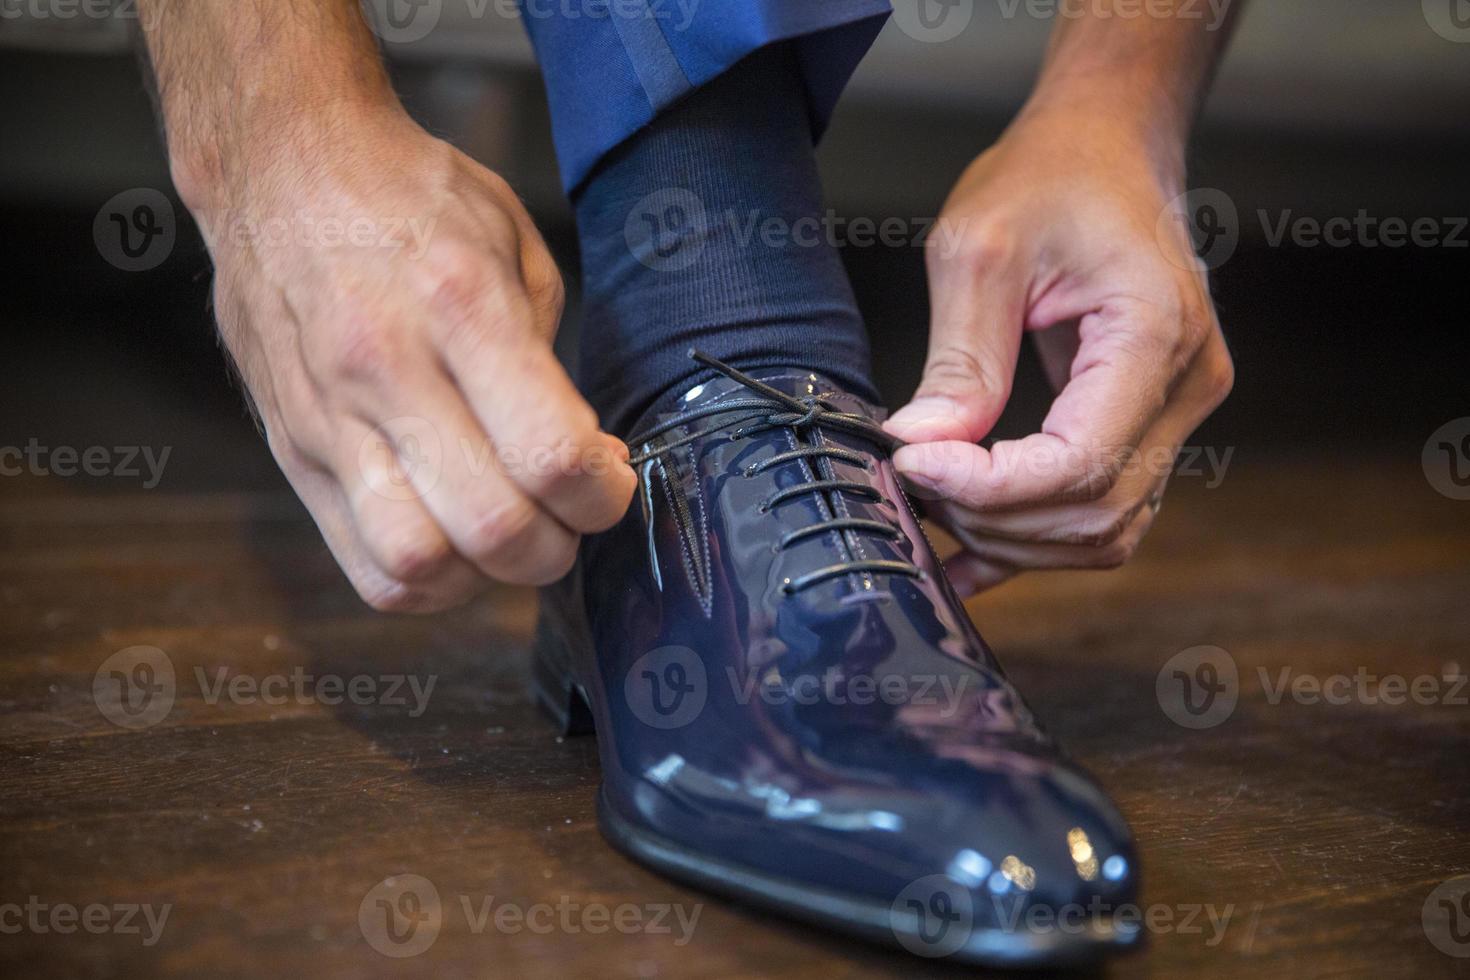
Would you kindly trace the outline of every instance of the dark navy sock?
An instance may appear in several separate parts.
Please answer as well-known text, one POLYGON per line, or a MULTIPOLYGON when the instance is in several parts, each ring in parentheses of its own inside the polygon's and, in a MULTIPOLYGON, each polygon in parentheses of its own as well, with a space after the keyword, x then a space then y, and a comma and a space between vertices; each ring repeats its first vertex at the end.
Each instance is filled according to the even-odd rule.
POLYGON ((720 77, 690 94, 612 152, 573 195, 582 254, 584 315, 578 369, 580 385, 608 431, 622 436, 650 403, 665 392, 687 386, 703 370, 686 357, 691 345, 740 368, 790 366, 819 371, 854 393, 875 400, 866 333, 837 250, 827 234, 805 92, 793 50, 777 44, 752 54, 720 77))

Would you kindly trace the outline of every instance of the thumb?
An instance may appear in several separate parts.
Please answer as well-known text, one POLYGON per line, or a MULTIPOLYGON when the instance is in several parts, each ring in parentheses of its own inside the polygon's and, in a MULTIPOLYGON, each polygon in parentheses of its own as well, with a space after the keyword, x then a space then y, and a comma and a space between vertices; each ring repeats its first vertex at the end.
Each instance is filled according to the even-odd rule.
POLYGON ((1018 357, 1024 314, 1025 282, 1006 261, 969 261, 962 254, 930 262, 929 278, 933 309, 928 353, 921 382, 911 401, 890 418, 884 428, 911 443, 950 440, 977 442, 994 426, 1008 400, 1018 357))

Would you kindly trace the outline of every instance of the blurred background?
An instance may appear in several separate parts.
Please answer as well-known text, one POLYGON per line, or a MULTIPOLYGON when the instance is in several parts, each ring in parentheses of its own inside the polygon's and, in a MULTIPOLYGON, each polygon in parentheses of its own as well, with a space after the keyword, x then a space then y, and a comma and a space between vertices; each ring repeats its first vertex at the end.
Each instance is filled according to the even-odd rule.
MULTIPOLYGON (((1211 240, 1215 293, 1239 372, 1235 395, 1194 441, 1238 448, 1238 458, 1346 452, 1414 459, 1433 430, 1468 413, 1466 312, 1470 294, 1470 187, 1470 4, 1463 0, 1272 0, 1249 5, 1197 131, 1190 179, 1224 235, 1211 240), (1311 229, 1336 217, 1370 230, 1312 244, 1311 229), (1389 245, 1395 222, 1425 231, 1389 245)), ((273 489, 283 485, 228 380, 207 313, 210 265, 200 238, 170 188, 163 145, 131 41, 137 15, 130 3, 2 0, 0 9, 0 273, 4 283, 0 444, 175 446, 160 490, 273 489), (93 234, 100 213, 117 195, 153 189, 171 198, 177 229, 166 256, 143 271, 127 271, 93 234)), ((913 0, 899 0, 899 10, 858 72, 820 152, 830 204, 844 217, 933 217, 958 173, 996 136, 1026 96, 1057 6, 1034 0, 958 0, 937 29, 914 18, 913 0)), ((435 28, 420 40, 386 45, 403 100, 425 124, 505 175, 537 216, 575 291, 577 260, 569 210, 561 197, 538 73, 513 5, 485 0, 429 0, 435 28)), ((873 246, 844 250, 870 328, 885 396, 897 405, 918 381, 928 310, 921 248, 873 246)), ((1035 427, 1050 395, 1028 356, 1003 431, 1035 427)), ((1218 18, 1223 0, 1199 1, 1201 18, 1218 18)), ((575 294, 562 343, 575 342, 575 294)))

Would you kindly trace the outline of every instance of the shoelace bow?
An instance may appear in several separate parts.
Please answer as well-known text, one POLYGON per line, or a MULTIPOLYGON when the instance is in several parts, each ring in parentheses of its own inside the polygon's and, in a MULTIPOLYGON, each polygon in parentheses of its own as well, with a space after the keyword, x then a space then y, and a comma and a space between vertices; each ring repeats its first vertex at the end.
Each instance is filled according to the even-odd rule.
MULTIPOLYGON (((630 465, 636 466, 714 433, 728 430, 732 441, 773 428, 791 427, 798 433, 826 428, 855 435, 875 444, 890 454, 904 443, 861 414, 839 411, 816 395, 799 398, 776 389, 696 349, 689 350, 690 358, 749 389, 754 394, 685 411, 629 437, 630 465), (632 447, 648 445, 663 434, 701 419, 738 414, 739 418, 723 419, 636 453, 632 447)), ((923 578, 923 572, 910 562, 891 560, 861 560, 848 558, 784 582, 783 589, 787 595, 829 579, 852 573, 881 573, 923 578)), ((779 490, 760 504, 760 512, 765 513, 784 502, 808 494, 853 494, 877 503, 884 501, 881 492, 866 483, 828 478, 812 467, 815 479, 779 490)), ((785 533, 774 546, 778 553, 794 542, 831 531, 881 534, 897 540, 903 536, 902 528, 884 521, 837 515, 833 506, 833 517, 785 533)), ((833 458, 866 468, 867 462, 860 454, 838 446, 804 444, 748 466, 744 472, 748 479, 770 468, 797 460, 833 458)))

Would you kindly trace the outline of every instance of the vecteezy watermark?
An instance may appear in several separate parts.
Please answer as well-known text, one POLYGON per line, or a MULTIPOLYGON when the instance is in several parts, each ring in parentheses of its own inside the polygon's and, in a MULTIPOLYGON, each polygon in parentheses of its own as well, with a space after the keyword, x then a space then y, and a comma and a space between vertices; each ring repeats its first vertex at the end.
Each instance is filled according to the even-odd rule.
POLYGON ((151 16, 145 17, 140 12, 137 0, 0 0, 0 21, 65 22, 90 21, 99 23, 105 21, 136 22, 145 30, 150 29, 157 23, 163 4, 154 4, 149 9, 151 16))
POLYGON ((433 491, 449 464, 474 478, 481 478, 492 469, 521 485, 538 486, 560 477, 597 476, 611 472, 625 459, 607 445, 579 446, 566 442, 550 445, 523 446, 461 436, 448 452, 435 424, 416 416, 402 416, 387 420, 363 436, 358 448, 358 466, 365 485, 377 494, 391 500, 417 499, 433 491))
POLYGON ((149 903, 107 903, 93 902, 82 905, 66 902, 48 902, 35 895, 29 895, 24 902, 0 902, 0 934, 72 935, 81 932, 97 935, 108 934, 139 937, 143 947, 152 947, 159 942, 173 907, 171 903, 156 905, 149 903))
POLYGON ((478 937, 489 930, 501 935, 608 934, 670 936, 674 946, 683 947, 691 941, 703 908, 702 903, 623 903, 615 904, 581 901, 564 894, 551 901, 521 902, 503 900, 492 894, 459 894, 453 903, 445 903, 433 882, 421 875, 401 874, 385 878, 367 891, 358 908, 359 929, 371 947, 387 957, 402 958, 418 955, 431 948, 449 916, 458 912, 470 932, 478 937))
MULTIPOLYGON (((1275 667, 1256 666, 1255 675, 1265 702, 1274 708, 1288 702, 1304 706, 1400 706, 1404 705, 1470 707, 1470 677, 1458 665, 1449 664, 1438 674, 1379 673, 1365 666, 1326 675, 1298 671, 1289 664, 1275 667)), ((1176 654, 1161 669, 1156 680, 1156 695, 1162 711, 1182 728, 1201 729, 1214 728, 1232 716, 1241 694, 1239 668, 1229 652, 1219 647, 1199 645, 1176 654)))
POLYGON ((94 243, 99 253, 107 262, 126 272, 148 271, 162 264, 172 252, 177 238, 177 220, 171 200, 157 189, 142 187, 123 191, 106 202, 95 215, 93 226, 94 243))
POLYGON ((767 249, 806 248, 932 247, 947 259, 958 252, 969 219, 954 220, 931 217, 846 217, 830 209, 820 214, 789 216, 768 213, 758 209, 709 212, 700 196, 685 188, 662 188, 641 198, 630 210, 624 224, 625 243, 637 260, 655 271, 678 272, 694 264, 711 241, 720 240, 742 249, 759 245, 767 249))
POLYGON ((96 671, 93 682, 93 699, 100 712, 108 721, 123 728, 137 730, 151 727, 164 719, 171 710, 176 694, 176 673, 171 659, 160 648, 144 645, 126 647, 109 656, 96 671))
POLYGON ((314 248, 377 248, 402 250, 411 261, 421 258, 427 249, 437 222, 435 217, 374 217, 360 216, 348 218, 297 211, 293 214, 262 218, 231 212, 199 219, 200 234, 213 254, 221 245, 249 251, 287 247, 314 248))
MULTIPOLYGON (((461 18, 478 21, 492 16, 508 21, 557 19, 562 21, 641 20, 656 22, 660 29, 683 33, 691 25, 702 0, 518 0, 457 0, 462 6, 461 18)), ((438 26, 445 13, 446 0, 362 0, 365 16, 372 30, 384 41, 395 44, 408 44, 424 39, 438 26)))
MULTIPOLYGON (((309 673, 298 665, 287 671, 259 675, 236 673, 221 665, 209 670, 197 665, 191 673, 201 699, 212 707, 224 702, 235 705, 344 705, 407 708, 411 719, 424 715, 438 679, 437 675, 387 674, 357 674, 309 673)), ((142 645, 122 649, 104 660, 93 678, 93 698, 101 715, 120 727, 136 730, 155 726, 169 715, 178 695, 178 678, 172 659, 158 647, 142 645)))
MULTIPOLYGON (((1023 17, 1044 21, 1060 19, 1074 20, 1083 18, 1129 20, 1139 19, 1205 21, 1205 31, 1217 31, 1224 25, 1234 0, 993 0, 1000 17, 1008 21, 1023 17)), ((954 39, 964 32, 973 20, 976 8, 976 0, 893 0, 893 22, 903 33, 916 40, 927 43, 938 43, 954 39)))
POLYGON ((1233 200, 1223 191, 1213 188, 1200 188, 1187 191, 1171 200, 1159 214, 1155 228, 1156 241, 1163 255, 1176 266, 1187 269, 1200 265, 1213 270, 1224 264, 1234 253, 1239 243, 1240 228, 1238 212, 1233 200))
MULTIPOLYGON (((1300 214, 1290 208, 1277 210, 1257 209, 1254 214, 1261 239, 1271 249, 1288 244, 1302 249, 1329 248, 1470 248, 1470 216, 1415 216, 1376 215, 1361 207, 1354 215, 1317 216, 1300 214)), ((1231 258, 1239 246, 1244 230, 1234 199, 1218 188, 1197 188, 1175 197, 1158 215, 1155 231, 1160 250, 1173 264, 1185 268, 1200 264, 1209 269, 1218 268, 1231 258), (1180 246, 1186 238, 1193 251, 1180 246)))
POLYGON ((1421 909, 1421 923, 1426 936, 1434 947, 1446 955, 1457 958, 1470 958, 1470 875, 1449 878, 1430 892, 1421 909))
POLYGON ((1470 43, 1470 0, 1420 0, 1424 18, 1431 29, 1442 38, 1455 43, 1470 43))
POLYGON ((171 446, 156 447, 146 446, 44 446, 33 436, 24 446, 0 446, 0 476, 11 477, 25 475, 44 477, 52 476, 68 478, 80 475, 142 480, 143 489, 154 489, 159 485, 172 450, 171 446))
POLYGON ((842 667, 832 666, 818 673, 802 673, 788 678, 775 670, 759 677, 753 674, 742 678, 736 668, 726 667, 726 679, 734 693, 736 703, 744 705, 756 699, 768 706, 825 704, 835 706, 880 704, 892 707, 905 706, 934 709, 932 718, 951 719, 960 709, 967 692, 974 686, 973 698, 984 697, 970 674, 885 674, 851 673, 842 667))
POLYGON ((1102 20, 1114 19, 1128 21, 1146 18, 1156 20, 1205 21, 1204 29, 1209 32, 1219 30, 1225 23, 1234 0, 995 0, 1003 18, 1011 20, 1021 15, 1040 20, 1092 18, 1102 20))
POLYGON ((1232 923, 1249 922, 1241 946, 1249 949, 1260 907, 1256 905, 1247 921, 1235 903, 1136 904, 1110 902, 1095 894, 1085 902, 1071 902, 1059 906, 1033 901, 1031 891, 1035 885, 1035 871, 1015 856, 1008 856, 992 869, 991 861, 974 852, 967 852, 971 862, 986 873, 967 885, 948 874, 935 874, 910 882, 890 905, 889 922, 894 936, 904 948, 922 957, 939 958, 950 956, 966 946, 977 932, 987 933, 987 943, 1004 934, 1038 937, 1047 935, 1082 936, 1103 929, 1122 936, 1144 932, 1199 938, 1208 949, 1221 946, 1232 923))
POLYGON ((1462 417, 1446 423, 1434 432, 1425 442, 1421 456, 1423 470, 1431 487, 1445 497, 1456 500, 1470 500, 1470 417, 1462 417))
POLYGON ((1398 706, 1411 703, 1422 706, 1440 705, 1462 707, 1470 706, 1470 676, 1460 671, 1458 666, 1451 665, 1439 675, 1425 674, 1410 676, 1395 673, 1379 674, 1359 665, 1351 674, 1337 673, 1324 676, 1297 672, 1288 665, 1272 670, 1258 666, 1257 672, 1267 703, 1275 707, 1286 700, 1302 705, 1331 705, 1398 706))
POLYGON ((707 244, 709 225, 703 201, 690 190, 683 188, 663 188, 641 198, 630 211, 625 221, 624 234, 627 246, 638 261, 654 271, 671 272, 686 269, 697 260, 707 244))
MULTIPOLYGON (((836 707, 877 705, 895 708, 919 709, 936 720, 951 719, 964 710, 983 712, 989 696, 1005 697, 981 684, 976 676, 965 673, 871 674, 833 666, 819 671, 785 673, 773 670, 762 673, 743 673, 727 666, 722 678, 731 703, 742 706, 758 703, 771 707, 828 705, 836 707)), ((623 693, 633 715, 649 727, 664 730, 680 728, 698 719, 712 695, 710 677, 699 655, 684 645, 667 645, 652 650, 637 659, 623 677, 623 693)))
POLYGON ((702 660, 691 648, 678 645, 668 645, 649 651, 635 661, 623 679, 624 696, 634 716, 650 727, 662 730, 681 728, 695 720, 703 710, 709 695, 708 677, 702 660))
POLYGON ((1239 675, 1235 660, 1225 649, 1216 646, 1202 645, 1189 648, 1174 655, 1161 668, 1156 678, 1156 698, 1165 715, 1182 727, 1193 729, 1213 728, 1228 719, 1234 711, 1239 697, 1239 675))
POLYGON ((892 22, 905 34, 918 41, 926 43, 941 43, 958 37, 971 24, 975 11, 975 0, 893 0, 892 22))

